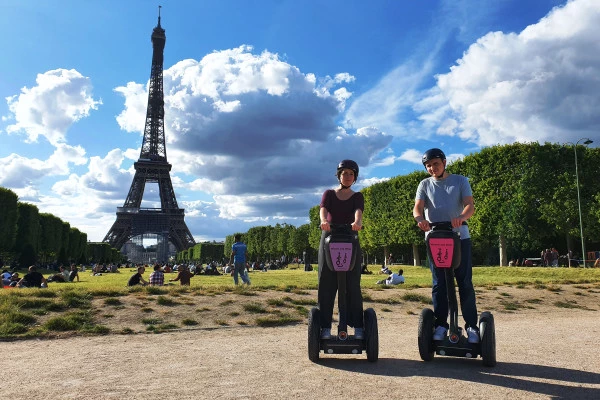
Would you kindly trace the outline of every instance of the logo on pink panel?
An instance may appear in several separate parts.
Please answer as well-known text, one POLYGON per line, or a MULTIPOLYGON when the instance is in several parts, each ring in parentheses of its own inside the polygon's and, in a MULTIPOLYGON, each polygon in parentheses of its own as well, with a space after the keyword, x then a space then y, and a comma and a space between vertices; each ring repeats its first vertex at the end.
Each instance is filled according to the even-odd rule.
POLYGON ((432 257, 434 258, 434 264, 439 268, 450 268, 452 265, 454 246, 454 238, 429 238, 429 245, 431 252, 432 257))
POLYGON ((329 246, 331 258, 332 263, 335 271, 349 271, 350 267, 351 260, 352 254, 352 243, 330 243, 329 246))

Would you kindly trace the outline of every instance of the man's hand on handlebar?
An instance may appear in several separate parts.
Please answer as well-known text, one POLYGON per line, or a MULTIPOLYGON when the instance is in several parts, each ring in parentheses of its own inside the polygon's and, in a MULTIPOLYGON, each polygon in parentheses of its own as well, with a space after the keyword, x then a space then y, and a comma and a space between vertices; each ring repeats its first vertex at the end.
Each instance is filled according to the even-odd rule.
POLYGON ((356 222, 353 222, 351 225, 353 231, 360 231, 362 229, 362 225, 356 222))
POLYGON ((429 223, 430 222, 425 219, 422 220, 418 222, 418 226, 422 231, 427 232, 431 230, 431 227, 429 223))
POLYGON ((458 228, 462 225, 463 221, 461 218, 452 218, 451 223, 453 228, 458 228))

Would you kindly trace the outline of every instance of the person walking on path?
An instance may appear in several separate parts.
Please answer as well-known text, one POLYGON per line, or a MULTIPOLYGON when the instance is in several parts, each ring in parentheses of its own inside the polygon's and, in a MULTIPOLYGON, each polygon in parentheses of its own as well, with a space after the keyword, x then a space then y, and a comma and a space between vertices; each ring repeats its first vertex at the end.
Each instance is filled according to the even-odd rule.
POLYGON ((250 280, 247 274, 246 267, 247 250, 247 246, 241 240, 241 234, 236 234, 234 237, 235 242, 232 246, 232 251, 230 259, 230 263, 234 264, 233 276, 235 285, 238 285, 238 274, 244 283, 250 285, 250 280))

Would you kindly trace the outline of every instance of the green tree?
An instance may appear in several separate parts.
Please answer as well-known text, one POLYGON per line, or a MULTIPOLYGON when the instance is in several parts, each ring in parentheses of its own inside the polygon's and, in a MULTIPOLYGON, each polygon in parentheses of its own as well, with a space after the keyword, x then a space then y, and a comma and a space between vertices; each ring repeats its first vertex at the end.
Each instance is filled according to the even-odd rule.
POLYGON ((15 243, 15 251, 18 255, 19 259, 19 265, 23 268, 36 263, 39 246, 41 228, 39 218, 39 212, 38 207, 32 204, 18 202, 18 211, 19 215, 18 222, 17 239, 15 243))
MULTIPOLYGON (((62 224, 60 238, 60 248, 58 257, 58 261, 63 264, 71 264, 68 256, 70 232, 71 228, 69 223, 62 221, 62 224)), ((112 257, 109 257, 107 261, 113 261, 112 257)))
POLYGON ((320 206, 315 206, 310 208, 309 213, 309 218, 310 222, 309 227, 310 227, 309 232, 309 242, 310 246, 313 251, 317 252, 320 244, 321 233, 320 224, 320 206))
POLYGON ((81 260, 82 256, 85 252, 86 238, 82 240, 83 233, 76 228, 70 228, 69 235, 68 254, 68 258, 70 262, 77 262, 81 260))
POLYGON ((257 261, 264 258, 266 252, 267 230, 266 226, 258 226, 249 229, 246 235, 246 244, 248 248, 248 252, 250 260, 257 261))
POLYGON ((309 236, 310 224, 305 224, 296 228, 290 238, 290 243, 289 245, 290 253, 300 258, 302 256, 303 252, 309 250, 310 246, 309 241, 309 236))
POLYGON ((51 214, 45 213, 40 213, 41 236, 40 245, 40 251, 42 255, 42 260, 44 263, 55 262, 61 247, 62 231, 62 221, 57 217, 51 214))
POLYGON ((12 191, 6 188, 0 187, 0 262, 9 262, 9 260, 12 256, 15 244, 17 232, 18 210, 18 196, 12 191))

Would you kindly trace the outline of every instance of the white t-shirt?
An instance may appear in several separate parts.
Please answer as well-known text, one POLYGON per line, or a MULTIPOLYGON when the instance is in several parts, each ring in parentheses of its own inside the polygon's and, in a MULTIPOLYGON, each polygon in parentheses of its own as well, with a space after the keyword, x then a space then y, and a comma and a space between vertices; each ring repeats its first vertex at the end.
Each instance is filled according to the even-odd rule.
POLYGON ((392 285, 403 284, 405 281, 405 279, 403 275, 399 275, 396 273, 392 273, 386 280, 386 284, 388 285, 392 285))

